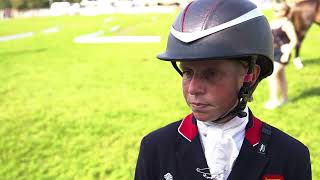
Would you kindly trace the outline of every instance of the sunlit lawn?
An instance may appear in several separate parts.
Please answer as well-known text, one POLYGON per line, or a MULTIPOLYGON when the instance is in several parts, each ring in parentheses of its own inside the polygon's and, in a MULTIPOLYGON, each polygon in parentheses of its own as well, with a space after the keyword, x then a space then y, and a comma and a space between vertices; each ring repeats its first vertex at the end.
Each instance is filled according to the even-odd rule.
MULTIPOLYGON (((156 13, 146 15, 109 15, 93 17, 85 17, 75 16, 20 19, 0 21, 0 36, 29 32, 36 33, 33 37, 5 42, 0 42, 0 113, 0 179, 133 179, 135 165, 141 138, 149 132, 173 121, 180 119, 189 112, 182 97, 180 79, 169 63, 156 60, 155 55, 164 50, 169 28, 176 14, 162 15, 156 13), (77 36, 104 30, 106 35, 161 35, 161 43, 129 44, 77 44, 72 41, 77 36), (45 35, 41 30, 57 26, 61 31, 45 35), (112 26, 119 26, 118 31, 110 32, 112 26), (111 17, 111 22, 105 21, 111 17)), ((320 70, 320 27, 314 25, 308 34, 302 48, 301 54, 306 67, 301 71, 297 71, 291 63, 287 68, 290 103, 272 112, 262 108, 268 94, 267 82, 262 82, 256 90, 254 102, 249 104, 253 111, 258 117, 279 128, 300 140, 309 147, 312 157, 313 179, 320 179, 319 161, 320 151, 320 117, 318 113, 320 105, 320 78, 318 74, 320 70)))

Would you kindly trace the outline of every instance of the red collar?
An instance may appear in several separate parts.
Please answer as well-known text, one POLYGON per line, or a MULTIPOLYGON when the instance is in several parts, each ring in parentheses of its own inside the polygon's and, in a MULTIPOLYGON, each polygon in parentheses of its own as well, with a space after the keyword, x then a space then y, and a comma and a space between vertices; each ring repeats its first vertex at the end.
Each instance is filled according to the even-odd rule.
MULTIPOLYGON (((249 116, 249 120, 248 124, 246 128, 246 132, 245 137, 249 142, 250 144, 254 146, 258 144, 260 140, 261 136, 262 121, 252 115, 253 116, 249 116)), ((192 114, 189 114, 183 119, 178 129, 178 131, 180 134, 181 135, 190 142, 191 142, 194 140, 198 133, 198 129, 196 123, 196 122, 192 114)))

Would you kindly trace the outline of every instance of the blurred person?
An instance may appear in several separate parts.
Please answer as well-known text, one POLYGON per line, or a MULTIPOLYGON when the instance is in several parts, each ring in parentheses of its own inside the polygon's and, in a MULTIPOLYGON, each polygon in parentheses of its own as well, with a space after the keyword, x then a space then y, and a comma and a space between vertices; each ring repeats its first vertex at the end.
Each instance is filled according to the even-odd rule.
POLYGON ((152 132, 142 139, 135 172, 135 180, 203 180, 207 179, 222 180, 298 180, 311 180, 311 172, 310 156, 308 148, 297 140, 278 129, 256 118, 248 107, 247 103, 259 82, 270 75, 273 70, 273 55, 272 34, 266 18, 253 3, 247 0, 198 0, 190 3, 177 17, 170 30, 166 51, 157 57, 162 60, 170 61, 175 69, 182 77, 182 91, 187 104, 193 112, 184 118, 152 132))
POLYGON ((269 78, 269 100, 263 105, 267 109, 273 109, 285 104, 288 100, 288 87, 285 72, 285 67, 288 63, 290 58, 290 54, 295 47, 297 43, 297 36, 293 24, 287 17, 290 10, 289 6, 285 3, 282 3, 275 6, 274 10, 274 14, 275 18, 270 23, 271 28, 273 37, 274 57, 274 70, 272 74, 269 78), (278 97, 280 94, 280 99, 278 97))

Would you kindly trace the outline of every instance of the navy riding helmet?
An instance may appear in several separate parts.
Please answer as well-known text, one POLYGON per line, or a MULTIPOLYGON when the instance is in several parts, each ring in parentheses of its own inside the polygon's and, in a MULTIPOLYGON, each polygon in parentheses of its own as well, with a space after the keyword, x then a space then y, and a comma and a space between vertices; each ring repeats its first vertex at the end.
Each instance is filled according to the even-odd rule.
POLYGON ((230 59, 257 56, 256 63, 261 66, 260 80, 270 75, 273 70, 273 51, 272 36, 270 28, 266 18, 257 8, 255 4, 248 0, 198 0, 190 3, 179 15, 171 28, 166 50, 165 52, 157 56, 159 59, 167 61, 182 61, 205 60, 230 59))
POLYGON ((266 18, 257 8, 257 6, 248 0, 197 0, 190 3, 179 15, 176 19, 171 28, 167 43, 167 47, 165 52, 157 56, 160 60, 171 61, 175 69, 182 74, 176 64, 176 61, 186 61, 217 60, 226 59, 241 60, 246 59, 249 63, 249 69, 247 74, 249 78, 249 82, 245 82, 239 93, 239 105, 230 113, 233 115, 244 116, 243 111, 254 90, 257 83, 252 86, 250 79, 254 64, 258 64, 261 69, 258 81, 270 75, 273 70, 273 41, 270 27, 266 18))

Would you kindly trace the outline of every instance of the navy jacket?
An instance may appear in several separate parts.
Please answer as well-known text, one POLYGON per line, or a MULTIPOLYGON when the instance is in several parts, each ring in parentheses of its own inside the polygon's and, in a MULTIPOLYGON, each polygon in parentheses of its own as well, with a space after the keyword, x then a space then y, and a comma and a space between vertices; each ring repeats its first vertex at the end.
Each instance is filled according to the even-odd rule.
MULTIPOLYGON (((254 117, 250 111, 249 121, 246 127, 246 134, 239 154, 235 162, 232 170, 227 180, 311 180, 311 168, 309 151, 307 147, 300 142, 281 131, 265 123, 254 117), (266 130, 265 126, 267 127, 267 133, 262 133, 266 130), (268 133, 271 129, 271 134, 268 133)), ((190 114, 181 121, 175 122, 153 132, 144 137, 141 143, 140 150, 135 173, 135 180, 205 180, 204 174, 196 171, 197 168, 208 168, 200 140, 195 118, 190 114)))

